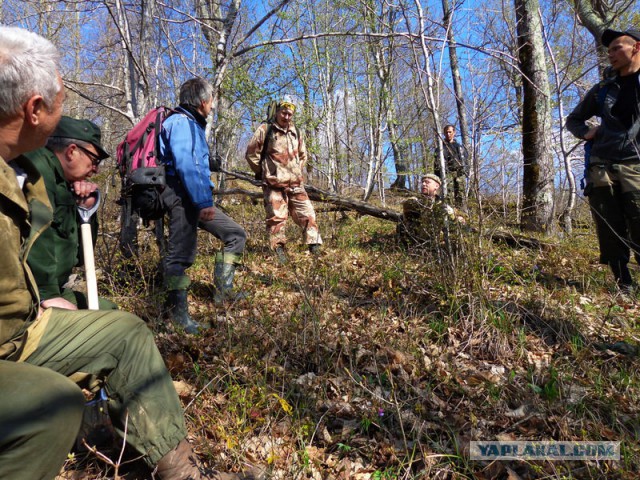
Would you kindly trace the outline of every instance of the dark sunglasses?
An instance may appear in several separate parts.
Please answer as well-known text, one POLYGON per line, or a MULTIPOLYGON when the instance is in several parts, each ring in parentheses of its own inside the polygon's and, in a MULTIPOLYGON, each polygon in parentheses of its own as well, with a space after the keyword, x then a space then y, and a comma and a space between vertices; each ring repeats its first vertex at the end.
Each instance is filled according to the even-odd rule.
POLYGON ((92 163, 95 167, 99 166, 102 161, 103 160, 96 155, 96 154, 85 148, 77 144, 75 144, 77 148, 81 150, 89 157, 92 162, 92 163))

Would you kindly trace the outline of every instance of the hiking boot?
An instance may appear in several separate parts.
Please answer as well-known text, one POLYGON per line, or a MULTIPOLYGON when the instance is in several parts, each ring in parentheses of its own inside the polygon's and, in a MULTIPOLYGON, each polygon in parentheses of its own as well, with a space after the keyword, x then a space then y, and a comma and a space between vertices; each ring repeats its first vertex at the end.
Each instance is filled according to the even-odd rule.
POLYGON ((240 254, 221 253, 216 254, 216 260, 214 272, 214 283, 216 290, 214 297, 214 302, 219 305, 225 301, 234 301, 246 299, 247 295, 245 292, 233 290, 233 281, 237 264, 240 258, 240 254))
POLYGON ((280 245, 278 245, 275 249, 275 253, 279 264, 283 265, 288 263, 288 261, 287 257, 285 253, 284 246, 280 245))
POLYGON ((311 244, 308 246, 309 252, 313 255, 318 255, 320 252, 320 244, 311 244))
POLYGON ((186 439, 183 439, 177 446, 163 457, 158 463, 155 470, 155 478, 162 480, 257 480, 263 477, 261 473, 244 473, 240 474, 230 473, 224 473, 213 470, 204 470, 199 459, 186 439))
POLYGON ((199 333, 202 327, 200 324, 191 318, 188 312, 187 294, 186 290, 180 289, 182 290, 171 290, 167 292, 167 297, 165 307, 167 310, 167 316, 173 324, 180 327, 188 334, 195 334, 199 333))
POLYGON ((627 263, 619 262, 609 262, 609 266, 613 274, 615 279, 618 286, 621 290, 633 288, 633 279, 629 270, 627 263))

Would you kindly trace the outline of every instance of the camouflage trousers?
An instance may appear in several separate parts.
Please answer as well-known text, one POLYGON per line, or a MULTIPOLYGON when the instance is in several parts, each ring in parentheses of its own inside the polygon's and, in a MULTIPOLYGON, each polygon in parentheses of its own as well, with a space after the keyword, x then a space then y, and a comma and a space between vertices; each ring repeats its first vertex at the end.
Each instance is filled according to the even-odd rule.
POLYGON ((618 263, 625 264, 629 262, 632 249, 637 260, 640 264, 640 162, 615 163, 592 156, 587 174, 587 186, 584 193, 588 198, 595 224, 600 248, 600 262, 604 264, 618 263))
POLYGON ((466 208, 467 199, 466 188, 467 188, 466 175, 452 172, 447 174, 446 178, 449 196, 450 201, 457 207, 466 208))
POLYGON ((287 188, 276 188, 263 184, 263 197, 266 216, 266 225, 269 236, 270 246, 273 250, 279 245, 286 244, 285 224, 290 214, 294 222, 303 229, 303 236, 305 244, 321 244, 322 240, 317 226, 314 208, 303 186, 287 188))

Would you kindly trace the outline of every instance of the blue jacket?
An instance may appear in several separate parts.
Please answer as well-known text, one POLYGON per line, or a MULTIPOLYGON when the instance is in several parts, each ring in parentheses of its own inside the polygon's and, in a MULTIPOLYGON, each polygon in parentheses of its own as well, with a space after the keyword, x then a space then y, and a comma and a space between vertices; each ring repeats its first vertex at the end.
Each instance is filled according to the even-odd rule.
POLYGON ((195 207, 199 210, 213 206, 211 174, 209 166, 209 158, 210 154, 205 135, 205 130, 190 113, 181 107, 176 107, 176 113, 168 117, 163 123, 160 139, 160 158, 165 165, 167 176, 177 176, 187 192, 190 200, 195 207))

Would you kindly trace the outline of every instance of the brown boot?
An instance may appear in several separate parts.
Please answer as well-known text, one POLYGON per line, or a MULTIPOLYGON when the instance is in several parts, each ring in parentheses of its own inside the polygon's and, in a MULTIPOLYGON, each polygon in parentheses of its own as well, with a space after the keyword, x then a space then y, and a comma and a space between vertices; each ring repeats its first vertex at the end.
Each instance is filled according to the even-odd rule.
POLYGON ((155 478, 162 480, 246 480, 258 478, 250 474, 248 476, 243 474, 223 473, 215 471, 209 471, 205 472, 197 456, 193 451, 191 446, 185 438, 175 448, 168 453, 158 462, 155 472, 155 478))

